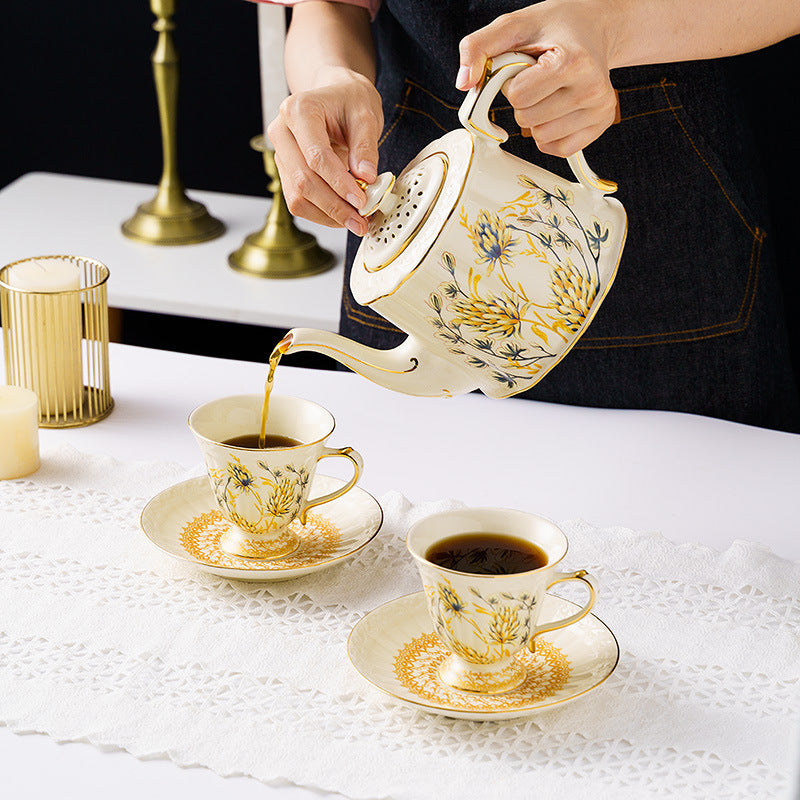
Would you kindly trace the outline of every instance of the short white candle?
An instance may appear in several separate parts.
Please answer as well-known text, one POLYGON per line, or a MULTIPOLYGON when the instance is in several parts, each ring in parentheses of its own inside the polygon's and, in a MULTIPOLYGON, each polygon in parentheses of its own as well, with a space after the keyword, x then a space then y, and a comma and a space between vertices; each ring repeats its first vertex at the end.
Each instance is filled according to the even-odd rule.
POLYGON ((39 412, 37 395, 31 390, 15 386, 0 386, 0 479, 6 479, 22 477, 36 471, 40 465, 38 430, 39 412))
POLYGON ((56 257, 39 259, 31 259, 15 264, 8 269, 6 283, 13 288, 41 294, 69 293, 48 298, 47 303, 40 303, 35 296, 20 297, 11 304, 11 318, 9 322, 22 338, 22 356, 30 367, 29 379, 24 382, 39 395, 42 413, 49 414, 74 412, 81 400, 83 387, 81 349, 81 306, 79 293, 81 272, 79 266, 72 261, 56 257))
POLYGON ((267 127, 278 115, 280 105, 288 93, 285 75, 284 60, 285 38, 285 10, 283 6, 269 3, 258 3, 258 32, 262 109, 263 132, 267 145, 271 148, 267 134, 267 127))
POLYGON ((44 258, 42 259, 29 259, 13 265, 8 269, 8 284, 16 288, 39 292, 55 292, 80 289, 80 270, 77 264, 71 261, 58 258, 44 258))

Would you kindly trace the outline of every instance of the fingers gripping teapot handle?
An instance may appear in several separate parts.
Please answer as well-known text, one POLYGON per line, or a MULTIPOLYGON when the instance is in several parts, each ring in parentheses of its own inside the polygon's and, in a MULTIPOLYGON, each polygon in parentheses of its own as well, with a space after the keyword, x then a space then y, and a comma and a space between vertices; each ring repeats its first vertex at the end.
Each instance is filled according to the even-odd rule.
MULTIPOLYGON (((508 139, 509 134, 490 120, 489 114, 492 103, 506 81, 513 77, 526 68, 536 63, 536 59, 524 53, 512 52, 487 59, 483 76, 478 86, 470 89, 459 110, 459 120, 466 129, 479 136, 498 145, 508 139)), ((601 179, 589 168, 581 150, 566 158, 575 177, 583 186, 605 194, 615 192, 618 184, 601 179)))
POLYGON ((484 73, 478 85, 469 90, 458 112, 459 120, 467 130, 498 143, 505 142, 509 136, 507 131, 490 121, 489 114, 492 103, 506 81, 510 79, 526 68, 536 63, 536 59, 523 53, 506 53, 494 58, 488 58, 484 67, 484 73))

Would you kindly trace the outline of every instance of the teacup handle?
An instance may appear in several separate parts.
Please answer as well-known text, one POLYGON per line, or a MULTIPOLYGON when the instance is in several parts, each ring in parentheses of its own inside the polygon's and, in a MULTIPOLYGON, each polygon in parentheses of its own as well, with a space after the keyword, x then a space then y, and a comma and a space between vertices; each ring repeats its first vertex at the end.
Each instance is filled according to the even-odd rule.
MULTIPOLYGON (((459 120, 466 129, 487 140, 500 144, 509 138, 507 131, 491 122, 489 114, 492 103, 505 82, 526 68, 536 63, 536 59, 524 53, 512 52, 487 59, 481 81, 477 86, 470 89, 459 110, 459 120)), ((566 158, 575 177, 583 186, 602 192, 603 194, 612 193, 618 188, 616 183, 599 178, 589 167, 581 150, 566 158)))
POLYGON ((584 606, 577 612, 565 618, 547 623, 536 627, 529 638, 528 647, 533 653, 535 649, 535 637, 544 632, 554 630, 568 626, 582 619, 589 613, 595 602, 597 587, 595 578, 583 569, 570 573, 555 573, 552 580, 548 585, 548 589, 557 583, 572 580, 578 580, 584 583, 589 590, 590 596, 584 606))
POLYGON ((363 458, 358 452, 349 447, 339 448, 331 448, 325 447, 318 460, 319 461, 327 457, 343 457, 349 459, 352 463, 354 467, 354 473, 350 481, 338 489, 334 491, 313 499, 306 502, 299 516, 300 522, 305 525, 307 511, 311 508, 331 501, 341 496, 354 487, 363 471, 363 458))

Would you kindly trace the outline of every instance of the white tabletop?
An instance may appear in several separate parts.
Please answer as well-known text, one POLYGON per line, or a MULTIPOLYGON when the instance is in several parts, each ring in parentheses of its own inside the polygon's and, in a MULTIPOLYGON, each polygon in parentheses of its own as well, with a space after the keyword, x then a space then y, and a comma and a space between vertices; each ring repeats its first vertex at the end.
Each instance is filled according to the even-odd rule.
MULTIPOLYGON (((592 409, 515 399, 495 400, 476 394, 447 399, 415 398, 387 391, 347 371, 294 369, 288 355, 277 371, 275 392, 305 396, 330 408, 338 422, 330 444, 355 446, 365 457, 364 488, 376 495, 398 489, 415 503, 452 497, 476 504, 509 505, 559 519, 582 518, 597 526, 621 525, 640 530, 658 530, 674 541, 700 542, 722 550, 737 538, 762 542, 785 558, 800 560, 797 490, 800 485, 800 436, 691 415, 666 412, 592 409)), ((110 382, 116 408, 106 420, 82 429, 41 430, 41 445, 67 441, 77 448, 130 460, 168 460, 190 467, 201 463, 199 451, 185 423, 190 411, 201 402, 227 394, 262 393, 267 365, 201 357, 112 344, 110 382)))
MULTIPOLYGON (((292 368, 290 356, 278 370, 275 392, 308 397, 327 406, 338 420, 331 445, 351 445, 363 454, 366 467, 361 485, 376 496, 398 489, 414 503, 454 497, 474 505, 488 504, 521 508, 559 520, 582 518, 596 526, 620 525, 639 530, 658 530, 675 542, 698 542, 723 550, 736 538, 760 542, 784 558, 800 560, 797 490, 800 485, 800 436, 683 414, 586 409, 513 399, 498 401, 474 394, 447 400, 408 397, 383 390, 350 373, 292 368)), ((87 452, 107 454, 125 460, 169 460, 191 467, 200 465, 199 451, 186 425, 188 413, 199 403, 226 394, 261 392, 265 375, 264 365, 111 345, 111 388, 116 407, 107 419, 83 429, 39 431, 42 451, 65 442, 87 452)), ((268 787, 247 778, 222 779, 203 769, 183 770, 168 761, 139 761, 123 753, 104 753, 86 744, 57 745, 44 736, 17 736, 0 727, 0 759, 9 796, 42 797, 57 791, 98 798, 112 791, 117 799, 190 790, 195 797, 258 798, 298 800, 321 796, 318 792, 292 787, 268 787)))
POLYGON ((109 267, 108 298, 110 307, 283 328, 306 326, 335 331, 338 326, 345 245, 345 232, 300 220, 298 227, 313 234, 319 243, 335 256, 335 267, 321 274, 297 279, 265 279, 243 274, 230 268, 227 260, 248 235, 262 228, 271 203, 270 199, 188 190, 189 198, 203 202, 211 214, 225 222, 228 231, 215 241, 185 246, 155 246, 138 243, 123 236, 119 226, 134 213, 138 205, 154 197, 155 187, 116 181, 42 173, 30 173, 0 190, 0 265, 31 256, 62 254, 95 258, 109 267))

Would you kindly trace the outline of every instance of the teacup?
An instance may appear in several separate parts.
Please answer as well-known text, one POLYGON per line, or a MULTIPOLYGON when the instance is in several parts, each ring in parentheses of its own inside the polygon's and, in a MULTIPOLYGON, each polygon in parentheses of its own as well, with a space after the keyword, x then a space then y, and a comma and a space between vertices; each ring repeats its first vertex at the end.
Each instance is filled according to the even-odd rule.
POLYGON ((295 443, 261 449, 228 443, 231 439, 260 433, 263 395, 240 395, 218 399, 201 405, 190 414, 188 423, 201 449, 211 485, 220 511, 230 525, 220 538, 220 547, 232 555, 262 559, 281 558, 296 550, 301 541, 299 529, 305 522, 308 510, 340 497, 355 485, 363 469, 363 461, 359 453, 349 447, 331 448, 325 444, 335 428, 334 418, 326 409, 308 400, 285 396, 271 396, 266 432, 268 436, 287 437, 295 443), (335 456, 348 459, 355 469, 352 478, 335 491, 310 499, 309 492, 318 462, 322 459, 335 456), (301 525, 291 525, 297 519, 301 525))
POLYGON ((418 566, 435 632, 450 652, 439 668, 439 677, 445 684, 461 690, 482 693, 510 692, 526 679, 525 667, 513 656, 525 646, 534 652, 534 640, 539 634, 575 623, 588 614, 595 601, 596 581, 585 571, 561 572, 556 568, 567 552, 568 542, 563 532, 550 520, 522 511, 498 508, 469 508, 433 514, 415 523, 407 533, 407 546, 418 566), (538 625, 539 613, 547 590, 558 582, 579 580, 589 588, 589 599, 579 611, 565 618, 538 625), (531 554, 518 556, 522 563, 510 566, 525 570, 504 574, 508 536, 531 554), (476 547, 473 534, 491 543, 491 548, 476 547), (464 548, 460 559, 455 556, 459 539, 464 548), (502 557, 487 565, 487 553, 502 557), (496 570, 492 575, 469 570, 496 570), (459 567, 450 569, 445 563, 459 567))

